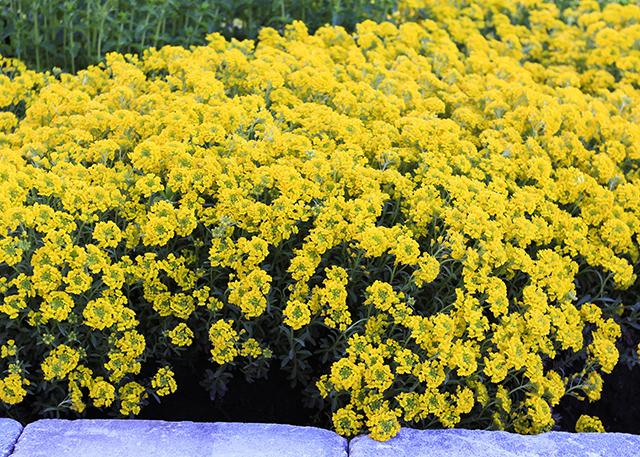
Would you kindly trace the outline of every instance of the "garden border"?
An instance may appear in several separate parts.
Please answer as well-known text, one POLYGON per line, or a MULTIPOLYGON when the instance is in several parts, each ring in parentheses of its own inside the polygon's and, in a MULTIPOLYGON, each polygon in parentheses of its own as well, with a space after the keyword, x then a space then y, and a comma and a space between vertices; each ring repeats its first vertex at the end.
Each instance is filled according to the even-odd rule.
POLYGON ((363 435, 348 441, 331 431, 320 428, 275 424, 218 422, 171 422, 156 420, 88 419, 72 420, 48 419, 39 420, 24 427, 13 419, 0 419, 0 457, 51 457, 72 456, 93 457, 146 456, 163 457, 167 456, 282 457, 296 456, 301 457, 463 457, 481 455, 485 457, 538 456, 607 456, 611 455, 640 456, 640 435, 617 433, 582 433, 550 432, 534 436, 520 435, 506 432, 458 429, 444 430, 420 430, 403 428, 397 436, 386 442, 377 442, 363 435))

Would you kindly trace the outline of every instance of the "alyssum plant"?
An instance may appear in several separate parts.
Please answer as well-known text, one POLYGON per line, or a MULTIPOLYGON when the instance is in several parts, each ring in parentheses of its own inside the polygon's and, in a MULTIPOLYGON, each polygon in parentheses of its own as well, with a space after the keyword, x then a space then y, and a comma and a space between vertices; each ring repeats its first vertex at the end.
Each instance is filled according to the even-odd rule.
MULTIPOLYGON (((207 352, 211 359, 210 387, 221 390, 226 373, 241 369, 248 376, 262 376, 271 363, 279 364, 293 380, 308 385, 319 407, 332 412, 335 429, 345 436, 368 430, 375 439, 388 439, 404 424, 426 427, 466 425, 534 433, 550 429, 555 424, 554 409, 566 395, 592 401, 600 397, 603 373, 609 373, 619 360, 620 326, 638 298, 638 232, 640 228, 640 65, 640 7, 584 3, 560 12, 554 3, 536 0, 465 2, 434 0, 402 5, 397 25, 364 21, 352 36, 339 27, 322 27, 313 35, 298 21, 281 33, 263 28, 258 41, 229 41, 213 33, 204 47, 150 49, 141 56, 109 54, 105 62, 72 75, 33 72, 12 59, 3 59, 0 81, 0 283, 1 401, 8 414, 19 414, 22 404, 48 415, 52 410, 100 408, 126 415, 136 414, 151 395, 164 396, 177 390, 172 366, 187 350, 207 352)), ((597 418, 582 417, 578 429, 603 429, 597 418)))

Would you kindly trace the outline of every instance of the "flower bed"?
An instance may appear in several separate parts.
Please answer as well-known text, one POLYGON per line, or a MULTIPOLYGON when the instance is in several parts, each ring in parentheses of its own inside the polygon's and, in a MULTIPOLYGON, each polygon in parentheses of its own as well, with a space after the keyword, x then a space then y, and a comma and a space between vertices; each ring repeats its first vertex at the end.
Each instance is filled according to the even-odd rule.
MULTIPOLYGON (((288 26, 284 34, 263 28, 257 41, 230 41, 211 33, 206 47, 149 49, 141 56, 109 54, 105 62, 72 75, 32 72, 16 61, 3 59, 0 83, 0 225, 0 281, 1 402, 11 415, 23 405, 44 415, 97 408, 126 416, 137 414, 151 396, 162 397, 179 389, 172 366, 188 353, 209 353, 212 365, 203 378, 213 397, 224 393, 230 373, 241 372, 249 379, 264 376, 273 363, 286 371, 292 383, 307 385, 311 404, 332 414, 334 427, 343 436, 368 430, 375 439, 389 439, 403 424, 422 427, 462 425, 537 433, 554 427, 554 408, 565 395, 591 401, 599 399, 603 378, 637 342, 633 310, 638 300, 638 233, 640 229, 640 49, 640 7, 587 3, 560 12, 554 3, 530 0, 474 2, 462 8, 442 0, 402 5, 400 25, 363 21, 352 36, 340 28, 324 27, 311 36, 300 21, 288 26)), ((602 429, 599 419, 583 416, 579 429, 602 429)))

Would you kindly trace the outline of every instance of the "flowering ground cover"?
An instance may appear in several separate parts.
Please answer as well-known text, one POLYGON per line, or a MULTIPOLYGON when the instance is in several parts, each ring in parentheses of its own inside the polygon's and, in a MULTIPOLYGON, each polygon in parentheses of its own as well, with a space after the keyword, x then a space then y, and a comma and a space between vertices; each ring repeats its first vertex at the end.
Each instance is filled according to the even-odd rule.
MULTIPOLYGON (((552 2, 538 0, 426 1, 402 3, 393 22, 360 22, 353 35, 338 27, 323 27, 311 34, 302 22, 294 22, 282 33, 262 28, 257 41, 229 41, 214 32, 203 46, 150 48, 140 55, 110 53, 104 62, 73 74, 33 71, 17 60, 3 58, 0 79, 0 282, 1 404, 7 415, 138 414, 146 404, 179 391, 175 366, 206 353, 208 367, 198 376, 214 399, 224 395, 234 374, 253 381, 278 368, 306 395, 305 404, 330 417, 335 430, 346 437, 365 431, 379 441, 395 436, 402 424, 417 427, 480 427, 535 433, 552 429, 560 418, 559 401, 571 397, 586 403, 599 400, 605 375, 622 362, 635 363, 638 340, 640 196, 640 7, 587 1, 562 9, 552 2)), ((584 414, 573 425, 580 431, 604 430, 600 419, 584 414)))

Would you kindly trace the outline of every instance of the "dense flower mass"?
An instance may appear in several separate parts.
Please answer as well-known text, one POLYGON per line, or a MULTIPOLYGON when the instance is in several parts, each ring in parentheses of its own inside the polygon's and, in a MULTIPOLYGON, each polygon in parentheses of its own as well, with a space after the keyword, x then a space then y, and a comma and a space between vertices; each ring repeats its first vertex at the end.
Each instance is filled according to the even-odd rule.
MULTIPOLYGON (((228 41, 213 33, 204 47, 150 49, 141 56, 109 54, 104 63, 73 75, 32 72, 16 61, 3 59, 0 78, 0 283, 1 403, 8 409, 24 401, 82 412, 88 406, 136 415, 150 396, 168 395, 176 390, 173 365, 190 350, 208 354, 217 386, 234 366, 253 376, 264 374, 273 358, 296 381, 313 386, 339 434, 350 435, 368 430, 375 439, 389 439, 403 425, 452 427, 459 424, 537 433, 554 427, 554 409, 567 394, 591 402, 601 397, 602 373, 610 373, 619 360, 620 323, 638 295, 640 202, 640 7, 585 2, 563 10, 544 0, 412 0, 404 3, 393 23, 362 22, 353 36, 338 27, 323 27, 311 36, 300 21, 281 34, 265 28, 257 41, 228 41)), ((579 429, 602 430, 599 419, 583 416, 579 429)))

